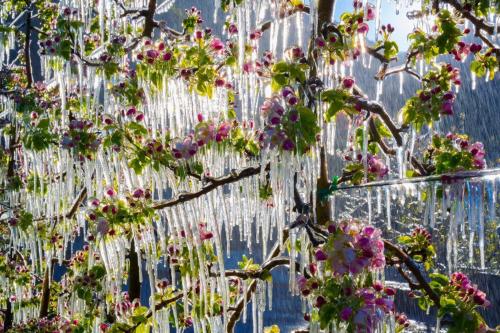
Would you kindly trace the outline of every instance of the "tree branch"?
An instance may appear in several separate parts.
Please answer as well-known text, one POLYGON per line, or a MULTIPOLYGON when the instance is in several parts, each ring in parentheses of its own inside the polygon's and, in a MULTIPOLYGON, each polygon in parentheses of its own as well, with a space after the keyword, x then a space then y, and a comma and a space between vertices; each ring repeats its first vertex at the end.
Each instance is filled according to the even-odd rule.
POLYGON ((323 225, 328 224, 331 218, 331 212, 330 203, 326 200, 321 200, 320 195, 323 189, 328 189, 329 187, 328 169, 325 148, 322 146, 320 149, 320 174, 316 185, 317 189, 316 214, 316 219, 318 224, 323 225))
POLYGON ((333 10, 335 2, 335 0, 319 0, 318 5, 318 29, 322 29, 322 26, 326 23, 331 22, 331 21, 333 14, 333 10))
POLYGON ((39 318, 42 318, 47 317, 50 299, 50 267, 52 266, 47 263, 44 276, 42 287, 41 303, 40 307, 39 318))
POLYGON ((370 112, 378 115, 388 128, 393 136, 398 146, 402 146, 403 143, 402 138, 400 133, 402 130, 396 126, 392 119, 381 104, 377 102, 368 100, 364 97, 359 95, 354 95, 348 99, 350 103, 357 105, 363 109, 370 112))
POLYGON ((395 155, 396 151, 388 146, 380 135, 377 128, 373 117, 370 117, 369 122, 368 122, 371 139, 372 141, 377 143, 384 153, 388 155, 395 155))
MULTIPOLYGON (((238 172, 232 172, 231 174, 218 178, 211 179, 210 183, 198 191, 194 192, 180 194, 176 197, 168 200, 158 202, 151 208, 156 209, 161 209, 174 206, 180 203, 186 202, 192 200, 210 192, 215 189, 221 186, 232 183, 251 176, 259 174, 261 170, 261 166, 257 166, 255 167, 249 167, 238 172)), ((269 170, 269 165, 267 165, 265 170, 269 170)))
POLYGON ((476 31, 480 31, 482 30, 486 32, 490 35, 494 35, 494 26, 486 22, 484 19, 476 17, 472 12, 465 9, 458 0, 439 0, 450 5, 465 18, 467 19, 476 27, 476 31))
MULTIPOLYGON (((31 42, 31 16, 32 14, 30 9, 28 8, 26 12, 25 31, 24 54, 26 78, 27 80, 27 88, 31 88, 33 83, 33 77, 31 63, 31 56, 30 52, 31 42)), ((27 2, 27 7, 31 6, 31 2, 27 2)))
POLYGON ((435 293, 428 283, 426 279, 423 275, 419 268, 410 256, 409 256, 401 249, 394 244, 387 240, 384 240, 384 246, 390 253, 398 258, 400 262, 404 264, 414 276, 418 282, 419 287, 425 291, 426 293, 434 303, 436 307, 440 307, 440 299, 439 295, 435 293))
POLYGON ((152 38, 152 33, 155 26, 154 16, 156 9, 156 0, 149 0, 147 12, 146 11, 143 15, 145 19, 144 25, 143 36, 144 37, 152 38))

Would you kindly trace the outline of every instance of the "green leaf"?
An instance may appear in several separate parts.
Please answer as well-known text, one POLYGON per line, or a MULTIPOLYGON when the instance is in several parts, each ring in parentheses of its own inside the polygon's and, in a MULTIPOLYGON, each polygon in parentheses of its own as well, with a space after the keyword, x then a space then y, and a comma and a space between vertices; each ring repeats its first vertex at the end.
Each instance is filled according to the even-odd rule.
POLYGON ((284 73, 289 71, 289 65, 284 61, 280 61, 273 66, 272 71, 275 73, 284 73))
POLYGON ((31 213, 24 211, 23 210, 20 214, 19 221, 19 227, 24 231, 25 231, 32 225, 33 221, 33 216, 31 213))
POLYGON ((325 121, 329 122, 333 120, 338 112, 344 110, 346 111, 351 107, 346 105, 346 98, 349 96, 346 92, 340 89, 332 89, 321 92, 321 99, 325 102, 329 103, 329 106, 327 110, 324 115, 325 121))
POLYGON ((399 243, 404 245, 409 244, 413 242, 413 238, 411 236, 405 235, 401 235, 403 236, 399 236, 397 239, 399 243))
POLYGON ((134 323, 135 324, 142 323, 146 321, 147 319, 146 315, 148 311, 148 308, 144 306, 139 306, 141 307, 136 308, 133 313, 132 320, 134 323))
POLYGON ((268 271, 270 270, 263 270, 261 274, 261 279, 265 280, 269 282, 272 282, 272 274, 268 271))
POLYGON ((470 68, 473 73, 478 77, 483 77, 486 73, 486 68, 483 62, 477 60, 473 60, 471 63, 470 68))
POLYGON ((321 329, 325 329, 328 325, 335 317, 336 308, 335 308, 334 304, 330 303, 326 303, 328 304, 325 304, 320 308, 319 313, 320 325, 321 329))
POLYGON ((430 307, 430 303, 427 298, 423 297, 422 297, 418 299, 418 305, 421 310, 426 311, 430 307))
POLYGON ((269 327, 265 327, 264 329, 264 333, 280 333, 280 330, 278 326, 277 325, 273 325, 269 327))
POLYGON ((445 286, 449 285, 449 280, 447 276, 439 273, 432 273, 428 275, 432 280, 437 282, 443 286, 445 286))
POLYGON ((146 128, 140 124, 136 122, 131 122, 126 125, 129 130, 131 130, 134 134, 135 135, 146 135, 148 132, 146 128))
POLYGON ((152 326, 148 323, 144 322, 137 326, 137 327, 134 332, 137 333, 150 333, 150 326, 152 326))
POLYGON ((260 148, 257 142, 253 140, 249 140, 244 148, 248 151, 254 156, 256 156, 259 154, 260 148))
POLYGON ((272 76, 271 85, 272 91, 276 92, 277 91, 278 91, 283 87, 287 85, 288 85, 288 77, 284 74, 276 74, 272 76))
POLYGON ((91 267, 91 272, 94 274, 96 279, 100 279, 104 277, 106 275, 106 271, 104 266, 98 265, 91 267))
POLYGON ((304 83, 306 80, 306 74, 304 70, 297 65, 290 65, 290 76, 300 83, 304 83))

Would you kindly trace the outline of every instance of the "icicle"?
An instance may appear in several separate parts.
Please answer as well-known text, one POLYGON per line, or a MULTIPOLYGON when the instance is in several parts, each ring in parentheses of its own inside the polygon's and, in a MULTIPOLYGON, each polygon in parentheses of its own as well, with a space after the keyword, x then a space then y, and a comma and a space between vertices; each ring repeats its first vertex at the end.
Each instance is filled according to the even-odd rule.
POLYGON ((484 218, 484 212, 483 195, 484 197, 483 190, 483 184, 481 181, 478 185, 477 196, 477 205, 479 224, 478 228, 479 240, 480 263, 480 268, 485 269, 485 251, 484 218))
POLYGON ((371 225, 372 223, 372 192, 371 188, 368 188, 367 191, 368 210, 368 224, 371 225))
POLYGON ((403 72, 400 72, 399 75, 399 94, 402 95, 403 93, 403 87, 404 77, 403 72))
POLYGON ((436 333, 440 333, 440 322, 441 320, 439 316, 437 316, 436 319, 436 324, 435 331, 436 333))
POLYGON ((387 224, 387 229, 390 230, 392 229, 391 222, 391 198, 390 187, 386 187, 385 189, 386 199, 386 206, 387 224))
POLYGON ((376 191, 377 191, 377 213, 378 215, 382 214, 382 195, 381 191, 382 191, 380 187, 378 187, 376 191))
POLYGON ((430 206, 429 214, 430 218, 430 227, 433 228, 435 227, 435 214, 436 196, 436 192, 437 188, 436 184, 432 184, 431 187, 430 192, 431 190, 430 197, 431 195, 430 206))
POLYGON ((397 150, 397 156, 398 172, 398 176, 401 180, 404 176, 404 160, 403 149, 402 147, 398 147, 397 150))
POLYGON ((383 91, 383 80, 378 80, 376 86, 376 97, 375 99, 378 103, 380 100, 380 96, 382 95, 383 91))
POLYGON ((248 300, 247 295, 248 295, 247 290, 247 284, 246 280, 243 280, 242 283, 242 287, 244 303, 243 309, 242 322, 245 324, 247 321, 247 304, 248 300))
POLYGON ((380 26, 381 20, 380 12, 381 4, 381 0, 377 0, 376 2, 375 13, 375 41, 378 41, 379 35, 380 26))
POLYGON ((257 306, 256 297, 256 293, 253 293, 251 297, 252 307, 252 321, 253 333, 258 333, 258 327, 257 322, 258 324, 257 317, 257 306))

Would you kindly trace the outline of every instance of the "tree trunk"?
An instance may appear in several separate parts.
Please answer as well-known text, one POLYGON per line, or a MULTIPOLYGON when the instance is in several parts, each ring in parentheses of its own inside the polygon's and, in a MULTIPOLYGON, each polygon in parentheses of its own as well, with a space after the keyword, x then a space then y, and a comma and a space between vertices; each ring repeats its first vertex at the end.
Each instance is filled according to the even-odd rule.
POLYGON ((39 317, 42 318, 47 317, 48 313, 50 297, 50 267, 51 266, 47 265, 44 276, 42 288, 42 292, 40 310, 39 317))
POLYGON ((11 328, 13 323, 13 319, 12 304, 10 300, 7 300, 7 307, 5 311, 4 321, 3 328, 4 332, 6 332, 11 328))
MULTIPOLYGON (((132 240, 130 249, 129 254, 129 263, 128 286, 128 293, 131 301, 137 298, 140 299, 141 287, 139 272, 140 267, 139 265, 138 256, 135 250, 135 244, 133 240, 132 240)), ((150 291, 153 292, 155 291, 150 291)))
POLYGON ((317 223, 323 225, 327 224, 331 218, 331 212, 330 205, 328 200, 320 200, 322 199, 319 194, 323 191, 328 188, 329 184, 328 176, 327 159, 324 146, 320 147, 320 175, 317 181, 317 190, 316 207, 316 211, 317 223))

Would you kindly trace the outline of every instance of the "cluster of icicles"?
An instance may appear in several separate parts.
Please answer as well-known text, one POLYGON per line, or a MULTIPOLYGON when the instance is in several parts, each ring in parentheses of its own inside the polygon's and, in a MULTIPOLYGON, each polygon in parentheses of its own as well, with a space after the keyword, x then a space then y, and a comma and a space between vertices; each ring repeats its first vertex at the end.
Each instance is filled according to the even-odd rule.
MULTIPOLYGON (((300 171, 299 191, 316 196, 316 180, 318 176, 318 151, 304 157, 263 151, 258 162, 222 151, 212 150, 197 157, 214 178, 256 164, 271 166, 267 176, 263 167, 260 174, 217 189, 197 199, 158 211, 158 218, 145 227, 133 232, 134 250, 145 264, 145 273, 140 269, 140 279, 154 291, 160 276, 161 265, 166 265, 167 241, 181 242, 181 231, 191 235, 197 234, 198 224, 203 221, 214 234, 214 243, 218 261, 211 271, 218 273, 225 271, 225 259, 231 255, 231 241, 234 236, 246 244, 250 252, 260 246, 264 259, 268 254, 273 241, 283 245, 282 231, 295 217, 293 211, 293 179, 295 172, 300 171), (263 201, 258 194, 259 184, 265 183, 267 177, 273 192, 272 201, 263 201)), ((48 228, 62 235, 62 247, 51 251, 47 240, 37 234, 37 228, 30 229, 28 234, 11 227, 11 246, 15 249, 29 249, 32 273, 43 277, 44 265, 60 264, 77 250, 74 240, 86 237, 88 224, 83 207, 72 220, 64 218, 84 187, 88 197, 103 198, 105 186, 116 182, 118 194, 122 194, 136 188, 149 188, 155 195, 155 200, 166 200, 183 193, 201 190, 202 183, 179 182, 171 170, 147 168, 138 176, 120 155, 100 148, 94 159, 78 164, 67 150, 52 146, 41 153, 25 149, 15 155, 23 174, 43 175, 49 182, 34 182, 41 190, 12 192, 6 194, 9 207, 20 205, 34 216, 35 224, 52 221, 48 228)), ((170 131, 172 135, 181 137, 196 124, 197 115, 202 114, 206 120, 227 113, 228 95, 221 90, 211 99, 191 93, 181 80, 169 79, 163 91, 151 92, 147 82, 139 82, 146 94, 145 125, 153 129, 152 133, 170 131)), ((463 184, 448 187, 441 206, 443 218, 449 218, 449 267, 457 267, 456 242, 469 229, 472 261, 475 235, 479 235, 481 268, 485 266, 484 251, 484 233, 483 192, 488 195, 487 205, 492 215, 496 195, 494 187, 469 183, 469 197, 464 197, 463 184), (442 207, 451 207, 449 213, 442 207)), ((42 70, 46 81, 58 86, 63 111, 59 128, 66 127, 70 119, 65 105, 68 94, 80 86, 85 93, 80 97, 86 110, 97 113, 101 103, 105 114, 116 115, 122 107, 105 87, 118 83, 115 79, 107 80, 92 67, 79 63, 76 76, 71 70, 69 63, 61 64, 61 70, 53 71, 49 65, 50 58, 43 57, 42 70), (90 97, 103 95, 103 101, 90 97)), ((310 29, 303 13, 281 20, 275 0, 247 1, 231 10, 237 20, 239 45, 243 46, 249 34, 258 24, 271 18, 270 45, 255 45, 270 50, 280 59, 292 38, 302 47, 310 29)), ((222 296, 224 316, 192 318, 195 332, 222 332, 228 320, 229 298, 229 283, 223 274, 210 275, 206 268, 200 270, 199 276, 185 276, 180 279, 174 273, 167 277, 183 293, 184 315, 188 315, 188 298, 200 297, 186 292, 199 283, 202 300, 207 306, 214 302, 214 292, 222 296)), ((119 301, 128 266, 126 257, 132 242, 122 235, 91 243, 90 254, 97 253, 102 260, 107 272, 103 294, 111 294, 114 302, 119 301)), ((254 120, 258 128, 262 122, 258 109, 267 89, 254 74, 228 73, 228 80, 234 81, 238 92, 239 120, 254 120)), ((253 332, 263 332, 264 308, 272 309, 272 282, 258 281, 256 291, 251 295, 253 332)), ((101 36, 105 39, 105 29, 110 29, 111 35, 126 19, 116 25, 106 21, 120 10, 114 0, 99 1, 98 11, 101 36)), ((327 86, 335 86, 334 77, 352 75, 354 64, 331 66, 320 64, 319 76, 327 86)), ((85 303, 74 295, 59 297, 58 313, 63 316, 84 312, 85 303)), ((153 328, 155 332, 170 332, 169 317, 172 313, 179 328, 177 308, 166 307, 152 314, 158 325, 153 328)), ((336 134, 336 123, 323 124, 323 117, 319 116, 320 126, 324 129, 322 140, 329 155, 337 155, 336 134)), ((290 259, 299 261, 301 270, 308 265, 308 256, 299 255, 307 252, 307 238, 304 232, 290 232, 290 241, 301 240, 302 248, 299 252, 291 245, 290 259)), ((78 8, 84 25, 79 41, 83 44, 83 32, 91 20, 91 0, 60 1, 62 5, 78 8)), ((19 300, 32 295, 31 287, 2 280, 0 284, 19 300)), ((386 201, 387 227, 391 227, 391 190, 377 191, 377 210, 382 212, 382 195, 386 201)), ((432 226, 436 221, 436 196, 434 187, 426 203, 426 220, 432 226)), ((23 307, 14 311, 14 322, 23 322, 38 315, 37 307, 23 307)), ((0 43, 0 68, 11 61, 8 52, 16 47, 10 35, 6 44, 0 43)), ((15 113, 14 104, 3 97, 0 101, 0 110, 3 117, 15 113)), ((188 243, 190 257, 200 254, 200 240, 195 237, 188 243)), ((298 293, 295 285, 296 267, 294 263, 290 268, 290 290, 292 294, 298 293)), ((158 12, 165 12, 174 4, 175 0, 167 0, 158 4, 158 12)), ((132 1, 131 8, 147 7, 147 0, 132 1)), ((312 25, 316 24, 316 1, 311 1, 312 25)), ((403 176, 405 167, 401 157, 397 169, 399 176, 403 176)), ((371 66, 371 57, 363 55, 363 66, 371 66)), ((371 191, 368 191, 370 220, 372 212, 371 191)), ((377 86, 376 99, 382 94, 382 82, 377 86)), ((240 295, 246 302, 246 281, 240 295)), ((238 59, 241 69, 245 55, 241 52, 238 59)), ((243 322, 247 321, 247 307, 243 307, 243 322)), ((387 325, 377 331, 392 330, 394 325, 387 325)), ((93 332, 100 332, 98 317, 93 332)), ((313 324, 310 332, 318 332, 319 328, 313 324)), ((89 255, 89 268, 93 265, 93 256, 89 255)), ((4 135, 5 144, 9 146, 9 136, 4 135)), ((139 29, 141 20, 132 22, 139 29)), ((221 14, 216 12, 215 19, 221 20, 221 14)), ((414 136, 406 140, 410 146, 414 136)))
POLYGON ((495 239, 494 235, 500 233, 496 221, 498 213, 498 189, 500 185, 500 170, 494 168, 492 174, 472 179, 458 180, 451 183, 430 181, 417 184, 400 184, 374 188, 344 190, 331 202, 336 211, 333 215, 341 217, 360 214, 370 222, 389 230, 394 229, 404 232, 408 227, 414 224, 420 224, 442 233, 444 239, 442 244, 437 244, 444 252, 442 263, 446 265, 449 272, 467 269, 476 269, 495 274, 500 273, 500 267, 497 262, 490 260, 496 244, 487 243, 489 237, 495 239), (400 209, 407 209, 416 202, 417 206, 412 212, 413 218, 407 222, 395 221, 390 216, 401 215, 400 209), (363 207, 363 212, 358 211, 359 206, 363 207), (346 203, 346 200, 354 200, 354 202, 346 203), (488 262, 488 253, 490 258, 488 262))

